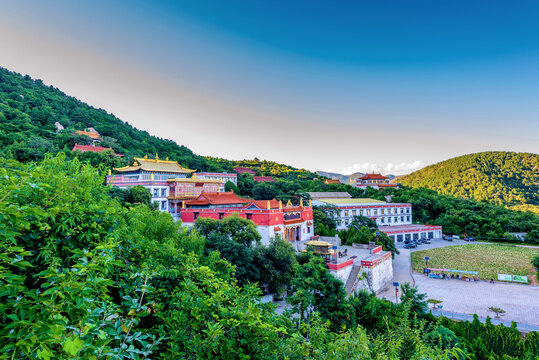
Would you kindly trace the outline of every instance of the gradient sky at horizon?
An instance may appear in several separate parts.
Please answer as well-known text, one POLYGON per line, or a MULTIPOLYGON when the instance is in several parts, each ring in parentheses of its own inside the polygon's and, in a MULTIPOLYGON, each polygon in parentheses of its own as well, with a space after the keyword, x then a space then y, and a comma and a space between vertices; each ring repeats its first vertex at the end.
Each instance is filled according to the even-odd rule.
POLYGON ((103 108, 140 129, 185 145, 200 154, 235 159, 259 157, 313 170, 329 170, 346 173, 377 170, 399 174, 455 156, 478 151, 497 150, 539 152, 539 2, 535 1, 366 1, 344 2, 310 1, 177 1, 171 0, 139 1, 5 0, 0 6, 0 66, 44 81, 96 107, 103 108))

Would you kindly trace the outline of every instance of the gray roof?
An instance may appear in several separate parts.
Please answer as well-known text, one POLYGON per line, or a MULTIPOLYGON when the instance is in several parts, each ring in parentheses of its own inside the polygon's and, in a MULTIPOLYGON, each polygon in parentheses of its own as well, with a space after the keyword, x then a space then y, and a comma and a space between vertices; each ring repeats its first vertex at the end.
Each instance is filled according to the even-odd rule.
POLYGON ((314 200, 317 199, 347 199, 353 197, 347 192, 308 192, 308 194, 312 197, 310 198, 314 200))

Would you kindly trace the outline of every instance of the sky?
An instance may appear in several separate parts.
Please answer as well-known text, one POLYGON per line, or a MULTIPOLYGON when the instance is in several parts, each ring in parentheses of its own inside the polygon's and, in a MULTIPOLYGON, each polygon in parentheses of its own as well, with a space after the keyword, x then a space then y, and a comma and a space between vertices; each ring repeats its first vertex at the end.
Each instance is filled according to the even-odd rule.
POLYGON ((198 154, 233 159, 266 159, 306 169, 346 173, 373 171, 401 174, 459 155, 492 150, 539 152, 539 1, 413 1, 264 1, 100 0, 86 1, 52 0, 3 0, 0 4, 0 66, 39 79, 95 107, 102 108, 138 128, 186 146, 198 154))

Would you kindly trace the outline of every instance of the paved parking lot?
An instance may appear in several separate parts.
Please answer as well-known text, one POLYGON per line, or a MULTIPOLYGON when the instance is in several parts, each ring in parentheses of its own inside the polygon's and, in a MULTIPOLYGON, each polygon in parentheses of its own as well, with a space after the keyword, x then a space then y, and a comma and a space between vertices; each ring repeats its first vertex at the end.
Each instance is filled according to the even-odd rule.
MULTIPOLYGON (((430 244, 424 244, 412 249, 402 249, 403 244, 397 244, 401 254, 396 256, 394 262, 394 281, 411 283, 418 287, 420 292, 426 293, 428 297, 443 301, 443 310, 463 314, 477 314, 483 317, 489 316, 494 317, 493 313, 488 311, 488 307, 498 307, 506 311, 503 321, 509 323, 513 321, 539 326, 539 287, 526 285, 499 283, 491 284, 485 281, 475 282, 468 282, 457 280, 451 280, 433 279, 417 273, 411 274, 411 266, 410 253, 414 251, 450 246, 477 243, 457 240, 451 242, 435 238, 430 244)), ((395 302, 394 289, 391 288, 377 295, 395 302)))
POLYGON ((484 317, 488 316, 494 317, 493 313, 488 310, 489 306, 503 309, 507 312, 503 318, 507 322, 515 321, 539 326, 539 287, 517 284, 498 283, 492 284, 486 281, 474 282, 468 282, 454 279, 450 280, 434 279, 421 274, 413 273, 415 284, 421 293, 427 293, 428 297, 443 301, 443 310, 466 314, 477 314, 484 317))

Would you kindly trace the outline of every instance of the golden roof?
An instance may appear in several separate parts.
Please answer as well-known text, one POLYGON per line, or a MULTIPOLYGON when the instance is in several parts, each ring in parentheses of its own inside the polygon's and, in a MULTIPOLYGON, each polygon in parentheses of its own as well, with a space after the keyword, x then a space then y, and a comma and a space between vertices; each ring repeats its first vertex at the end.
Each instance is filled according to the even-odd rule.
POLYGON ((163 160, 156 159, 138 158, 134 158, 134 161, 132 165, 119 168, 115 168, 116 171, 125 172, 135 171, 139 170, 159 172, 180 173, 184 174, 189 173, 196 171, 184 168, 175 161, 163 160))
POLYGON ((333 245, 334 244, 325 241, 313 240, 310 241, 305 243, 305 245, 309 246, 322 247, 332 247, 333 245))

